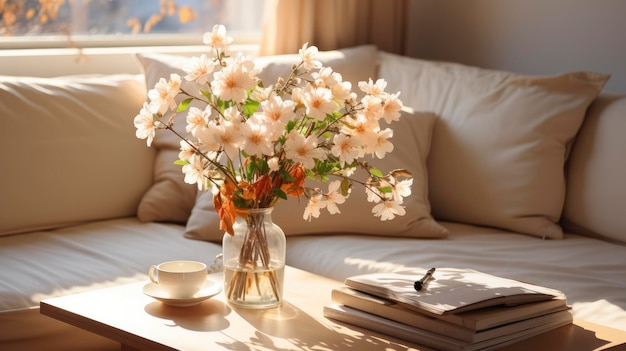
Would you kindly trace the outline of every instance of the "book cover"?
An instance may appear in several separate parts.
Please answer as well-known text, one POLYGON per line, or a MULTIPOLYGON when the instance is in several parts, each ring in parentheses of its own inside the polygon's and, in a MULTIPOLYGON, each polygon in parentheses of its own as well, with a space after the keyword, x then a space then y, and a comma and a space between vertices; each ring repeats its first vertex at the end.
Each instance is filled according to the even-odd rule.
POLYGON ((359 327, 375 331, 425 346, 444 351, 465 351, 488 350, 496 349, 540 334, 573 322, 573 317, 569 311, 556 312, 561 317, 547 323, 498 337, 474 343, 460 340, 447 336, 431 332, 371 314, 339 304, 332 304, 324 307, 324 317, 359 327))
POLYGON ((348 287, 374 295, 405 304, 408 308, 425 311, 439 315, 464 312, 498 305, 517 305, 532 302, 543 301, 565 296, 561 291, 510 279, 495 276, 469 269, 447 268, 438 268, 423 290, 415 291, 414 282, 424 276, 426 270, 414 268, 395 272, 376 273, 360 275, 347 278, 344 282, 348 287))
POLYGON ((342 287, 332 290, 332 298, 333 302, 412 326, 436 333, 450 336, 457 339, 470 342, 477 342, 489 339, 534 326, 543 324, 555 317, 554 312, 567 311, 568 307, 563 299, 558 301, 552 300, 510 307, 502 306, 487 308, 487 312, 481 310, 466 312, 455 315, 438 316, 416 312, 402 307, 392 301, 357 291, 347 287, 342 287), (463 324, 488 326, 487 328, 477 329, 470 327, 465 327, 463 324), (457 317, 453 321, 447 320, 449 316, 457 317), (467 317, 468 321, 462 319, 467 317))

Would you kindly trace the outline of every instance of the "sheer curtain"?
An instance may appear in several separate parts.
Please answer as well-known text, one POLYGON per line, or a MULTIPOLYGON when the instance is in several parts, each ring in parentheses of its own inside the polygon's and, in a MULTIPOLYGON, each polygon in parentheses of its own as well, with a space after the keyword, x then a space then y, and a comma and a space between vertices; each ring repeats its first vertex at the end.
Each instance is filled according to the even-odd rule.
POLYGON ((266 0, 263 29, 263 35, 260 52, 263 55, 294 53, 306 42, 317 47, 321 50, 330 50, 364 44, 375 44, 382 50, 400 54, 404 53, 405 45, 407 18, 409 11, 409 0, 266 0))

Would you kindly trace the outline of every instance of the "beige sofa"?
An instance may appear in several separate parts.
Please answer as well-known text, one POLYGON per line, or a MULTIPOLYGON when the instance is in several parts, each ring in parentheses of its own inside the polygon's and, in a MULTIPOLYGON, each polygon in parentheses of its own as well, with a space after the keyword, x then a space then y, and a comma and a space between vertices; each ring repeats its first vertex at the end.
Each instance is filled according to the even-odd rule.
MULTIPOLYGON (((429 62, 383 53, 370 45, 333 52, 322 53, 322 60, 353 82, 379 76, 388 80, 387 92, 401 91, 400 99, 415 110, 395 131, 395 151, 385 165, 409 168, 415 176, 412 200, 407 203, 407 216, 396 221, 379 222, 370 215, 368 205, 351 198, 341 209, 343 214, 306 222, 301 219, 302 203, 278 204, 274 219, 288 234, 287 260, 290 265, 340 280, 352 274, 399 269, 403 267, 467 267, 564 290, 575 317, 626 330, 626 161, 626 95, 601 92, 605 75, 585 73, 536 78, 451 64, 429 62)), ((192 259, 211 263, 220 250, 220 234, 208 195, 196 193, 195 186, 183 184, 180 170, 172 164, 177 154, 175 137, 159 134, 152 149, 136 138, 132 122, 146 97, 146 85, 175 69, 187 58, 143 54, 136 60, 123 53, 119 59, 136 67, 120 67, 120 74, 68 76, 54 78, 0 77, 0 161, 0 350, 115 350, 117 344, 39 314, 40 299, 147 279, 148 266, 168 259, 192 259)), ((283 73, 297 57, 258 58, 266 80, 283 73)))

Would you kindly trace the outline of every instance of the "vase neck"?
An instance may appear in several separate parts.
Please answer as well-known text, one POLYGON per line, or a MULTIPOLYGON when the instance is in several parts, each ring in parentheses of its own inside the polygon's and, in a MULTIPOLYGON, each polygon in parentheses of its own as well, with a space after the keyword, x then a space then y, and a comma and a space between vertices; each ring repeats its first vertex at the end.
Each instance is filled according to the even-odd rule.
POLYGON ((250 209, 244 208, 236 208, 235 211, 238 215, 243 217, 250 216, 262 216, 271 215, 272 212, 274 208, 273 207, 270 207, 266 208, 254 208, 250 209))
POLYGON ((268 208, 257 208, 249 209, 237 208, 235 211, 239 219, 249 222, 251 220, 258 222, 272 223, 272 216, 273 206, 268 208))

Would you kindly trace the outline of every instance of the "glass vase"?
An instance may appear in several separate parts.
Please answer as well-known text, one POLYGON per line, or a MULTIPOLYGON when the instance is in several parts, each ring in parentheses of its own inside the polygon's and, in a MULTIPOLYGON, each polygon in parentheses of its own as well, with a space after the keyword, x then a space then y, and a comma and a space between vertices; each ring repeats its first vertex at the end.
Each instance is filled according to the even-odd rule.
POLYGON ((262 208, 260 209, 236 209, 237 219, 233 226, 234 235, 224 233, 223 242, 224 290, 228 303, 236 306, 261 309, 281 305, 283 291, 286 241, 284 233, 280 227, 273 223, 271 215, 273 208, 262 208))

